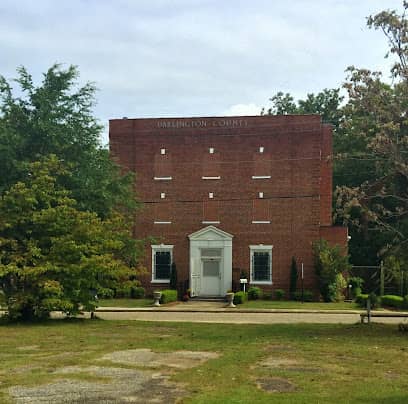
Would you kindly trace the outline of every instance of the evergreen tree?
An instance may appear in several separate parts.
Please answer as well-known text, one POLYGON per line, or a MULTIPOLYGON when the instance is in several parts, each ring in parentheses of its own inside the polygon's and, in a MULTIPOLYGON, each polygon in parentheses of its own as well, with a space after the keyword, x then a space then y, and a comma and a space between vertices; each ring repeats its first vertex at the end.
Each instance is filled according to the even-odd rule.
POLYGON ((290 290, 289 288, 290 298, 292 298, 293 299, 297 288, 297 284, 298 274, 297 264, 296 260, 294 256, 292 256, 291 266, 290 279, 290 290))

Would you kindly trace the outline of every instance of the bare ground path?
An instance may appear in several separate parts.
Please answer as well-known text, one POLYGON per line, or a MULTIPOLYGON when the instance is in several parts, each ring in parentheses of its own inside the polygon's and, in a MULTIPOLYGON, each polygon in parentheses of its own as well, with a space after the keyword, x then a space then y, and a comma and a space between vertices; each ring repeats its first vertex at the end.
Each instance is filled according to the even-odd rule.
MULTIPOLYGON (((286 324, 305 323, 313 323, 352 324, 360 321, 360 314, 364 311, 356 310, 315 310, 293 309, 241 309, 239 306, 235 308, 226 308, 225 303, 219 302, 194 302, 162 306, 158 308, 149 307, 141 308, 102 307, 97 310, 97 316, 102 319, 111 320, 132 320, 155 321, 193 322, 216 323, 251 324, 275 324, 282 323, 286 324)), ((406 319, 396 318, 372 318, 373 322, 396 324, 407 321, 406 319)))

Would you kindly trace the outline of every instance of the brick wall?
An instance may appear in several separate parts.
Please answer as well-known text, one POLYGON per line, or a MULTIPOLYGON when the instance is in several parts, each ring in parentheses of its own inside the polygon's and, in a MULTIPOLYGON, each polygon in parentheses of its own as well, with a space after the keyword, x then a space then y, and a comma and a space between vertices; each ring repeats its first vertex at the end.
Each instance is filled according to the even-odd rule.
MULTIPOLYGON (((296 256, 299 263, 304 262, 305 288, 315 289, 316 279, 314 275, 311 243, 323 235, 330 234, 332 192, 331 126, 322 124, 318 115, 277 116, 217 118, 130 119, 110 120, 110 145, 113 158, 125 168, 136 172, 136 188, 138 196, 143 203, 143 210, 138 213, 135 231, 137 238, 153 236, 160 242, 174 245, 174 259, 177 264, 179 280, 189 279, 189 248, 188 235, 204 227, 203 220, 220 221, 217 227, 233 235, 233 277, 238 280, 241 270, 249 272, 250 260, 249 245, 259 244, 273 245, 273 288, 288 289, 291 257, 296 256), (204 180, 201 176, 222 177, 218 180, 210 179, 204 180), (252 224, 252 221, 270 221, 270 224, 252 224), (171 180, 154 180, 154 177, 171 177, 171 180), (271 176, 264 179, 252 179, 252 176, 271 176), (171 222, 171 224, 154 224, 154 221, 171 222), (209 147, 214 148, 214 154, 209 153, 209 147), (263 192, 263 199, 259 199, 259 192, 263 192), (264 149, 263 153, 258 152, 261 145, 264 149), (165 199, 161 199, 161 193, 165 193, 165 199), (209 199, 209 193, 213 193, 213 199, 209 199), (163 147, 166 155, 160 154, 163 147)), ((151 251, 147 250, 144 264, 151 269, 151 251)), ((338 241, 344 243, 344 238, 339 236, 338 241)), ((145 287, 152 287, 147 279, 145 287)))

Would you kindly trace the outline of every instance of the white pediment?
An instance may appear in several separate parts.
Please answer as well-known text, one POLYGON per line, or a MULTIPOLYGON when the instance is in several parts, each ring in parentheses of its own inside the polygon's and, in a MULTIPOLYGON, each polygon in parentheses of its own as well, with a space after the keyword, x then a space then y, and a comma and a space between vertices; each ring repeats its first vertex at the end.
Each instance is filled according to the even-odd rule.
POLYGON ((230 234, 222 230, 221 230, 214 226, 210 225, 193 233, 188 236, 190 240, 231 240, 234 236, 230 234))

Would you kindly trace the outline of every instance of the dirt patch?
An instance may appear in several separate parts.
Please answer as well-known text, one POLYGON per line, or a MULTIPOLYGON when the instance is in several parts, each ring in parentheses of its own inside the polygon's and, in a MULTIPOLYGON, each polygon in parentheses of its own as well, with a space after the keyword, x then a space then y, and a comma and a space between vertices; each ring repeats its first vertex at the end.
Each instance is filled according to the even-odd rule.
POLYGON ((110 361, 116 363, 117 363, 142 367, 159 368, 163 366, 173 368, 183 369, 192 368, 200 365, 210 359, 214 359, 219 357, 219 353, 213 352, 187 351, 181 351, 158 353, 154 352, 149 349, 133 349, 135 350, 118 351, 104 355, 100 360, 110 361))
POLYGON ((400 378, 401 377, 400 374, 394 372, 390 370, 388 371, 384 374, 384 377, 389 380, 395 380, 400 378))
POLYGON ((320 372, 321 369, 303 366, 303 364, 296 360, 288 358, 283 358, 272 356, 270 356, 265 359, 257 364, 258 365, 251 368, 255 368, 258 366, 274 369, 295 372, 303 373, 308 372, 320 372))
POLYGON ((272 393, 276 393, 291 392, 296 391, 296 386, 287 380, 282 378, 278 378, 274 377, 275 378, 262 378, 256 380, 257 387, 267 392, 272 393))
POLYGON ((290 352, 293 351, 293 348, 287 345, 268 345, 266 349, 267 352, 281 352, 286 351, 290 352))
POLYGON ((30 403, 34 404, 45 403, 55 404, 84 402, 89 403, 142 403, 155 403, 165 401, 171 403, 175 402, 178 398, 185 395, 184 390, 178 385, 168 380, 169 376, 155 375, 150 371, 142 370, 91 366, 82 368, 78 366, 73 366, 60 369, 56 372, 62 374, 76 373, 85 373, 100 377, 102 381, 92 382, 66 379, 44 385, 27 388, 18 386, 9 389, 10 395, 15 399, 16 403, 30 403))
POLYGON ((259 363, 262 367, 275 368, 285 368, 292 367, 300 364, 297 360, 285 358, 282 358, 271 356, 259 363))
POLYGON ((219 357, 218 353, 210 352, 179 351, 166 353, 155 353, 148 349, 137 349, 133 350, 120 351, 105 355, 98 360, 107 360, 123 365, 139 365, 144 369, 125 368, 110 366, 69 366, 58 369, 53 373, 61 375, 65 378, 52 383, 31 387, 15 386, 8 389, 9 394, 17 404, 29 403, 34 404, 47 403, 51 404, 68 403, 102 403, 106 404, 129 403, 175 403, 185 396, 186 392, 183 385, 169 380, 171 374, 176 369, 183 369, 198 366, 208 360, 219 357), (70 374, 80 375, 81 374, 88 375, 98 378, 98 381, 83 381, 69 378, 70 374))
POLYGON ((321 369, 317 368, 298 367, 297 367, 289 367, 291 368, 286 368, 283 370, 287 371, 303 373, 318 373, 322 371, 321 369))
POLYGON ((38 350, 40 347, 37 345, 26 345, 28 346, 23 346, 17 347, 17 350, 25 351, 34 350, 38 350))

